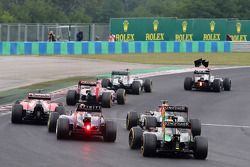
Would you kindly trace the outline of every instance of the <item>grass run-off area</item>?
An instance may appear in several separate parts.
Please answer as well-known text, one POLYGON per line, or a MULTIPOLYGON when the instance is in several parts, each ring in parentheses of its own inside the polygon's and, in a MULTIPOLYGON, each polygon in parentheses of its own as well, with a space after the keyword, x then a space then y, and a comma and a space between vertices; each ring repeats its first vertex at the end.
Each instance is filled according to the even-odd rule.
POLYGON ((95 77, 90 77, 80 76, 76 76, 78 77, 74 77, 63 79, 45 82, 40 83, 27 86, 13 89, 5 91, 0 91, 0 105, 10 103, 24 98, 28 92, 34 92, 38 89, 43 89, 45 93, 46 92, 50 92, 67 87, 72 86, 77 84, 79 80, 85 80, 89 81, 91 80, 95 80, 95 77))
POLYGON ((157 64, 176 65, 192 65, 194 60, 201 58, 208 60, 209 60, 211 66, 212 65, 233 65, 246 66, 250 65, 250 53, 159 53, 157 54, 127 54, 105 55, 94 55, 72 56, 74 57, 85 58, 96 59, 107 60, 121 62, 139 63, 148 64, 157 64))

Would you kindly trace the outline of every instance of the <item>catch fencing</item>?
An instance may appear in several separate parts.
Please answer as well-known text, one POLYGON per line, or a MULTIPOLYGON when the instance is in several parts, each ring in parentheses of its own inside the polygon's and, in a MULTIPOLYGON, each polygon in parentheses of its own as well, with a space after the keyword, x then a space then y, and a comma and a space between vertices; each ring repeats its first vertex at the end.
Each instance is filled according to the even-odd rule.
POLYGON ((93 23, 89 24, 74 23, 70 24, 69 23, 53 24, 50 23, 46 24, 42 24, 38 23, 40 24, 0 24, 0 41, 31 42, 38 41, 47 41, 48 39, 48 33, 49 31, 53 31, 56 36, 57 41, 75 41, 76 39, 76 34, 81 31, 83 32, 83 40, 86 41, 91 41, 98 40, 105 41, 108 39, 109 31, 109 24, 103 24, 99 23, 97 24, 93 23))

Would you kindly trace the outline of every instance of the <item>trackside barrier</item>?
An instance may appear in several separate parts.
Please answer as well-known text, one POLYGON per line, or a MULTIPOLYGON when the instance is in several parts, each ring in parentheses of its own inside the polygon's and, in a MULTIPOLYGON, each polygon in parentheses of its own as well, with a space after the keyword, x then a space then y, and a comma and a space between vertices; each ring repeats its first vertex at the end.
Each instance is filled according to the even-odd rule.
POLYGON ((0 55, 72 55, 95 54, 117 54, 140 53, 164 53, 195 52, 232 52, 232 47, 233 43, 226 41, 189 41, 185 42, 171 41, 145 41, 123 42, 107 42, 105 41, 101 42, 97 41, 95 42, 0 42, 0 55))

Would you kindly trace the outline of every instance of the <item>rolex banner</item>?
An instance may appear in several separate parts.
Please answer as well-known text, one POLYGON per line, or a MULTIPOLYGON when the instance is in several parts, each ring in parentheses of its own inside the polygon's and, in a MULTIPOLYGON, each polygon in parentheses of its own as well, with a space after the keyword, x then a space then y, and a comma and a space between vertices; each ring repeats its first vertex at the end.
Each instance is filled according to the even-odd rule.
POLYGON ((250 21, 246 20, 240 20, 218 19, 187 19, 165 18, 116 18, 110 20, 111 28, 111 33, 116 36, 116 41, 225 41, 228 34, 233 41, 244 41, 248 40, 248 35, 250 27, 250 21))

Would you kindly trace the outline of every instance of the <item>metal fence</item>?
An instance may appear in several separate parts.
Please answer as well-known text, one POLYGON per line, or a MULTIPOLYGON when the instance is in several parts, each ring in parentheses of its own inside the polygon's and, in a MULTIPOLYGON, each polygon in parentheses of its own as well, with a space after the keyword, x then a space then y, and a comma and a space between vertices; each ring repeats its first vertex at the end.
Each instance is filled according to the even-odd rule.
POLYGON ((86 41, 92 41, 96 40, 105 41, 108 39, 109 31, 109 24, 86 24, 70 23, 72 24, 67 23, 63 24, 62 23, 58 24, 0 24, 0 41, 47 41, 48 39, 48 33, 49 31, 53 31, 56 36, 57 41, 75 41, 76 39, 76 34, 80 31, 84 32, 83 33, 83 40, 86 41))

